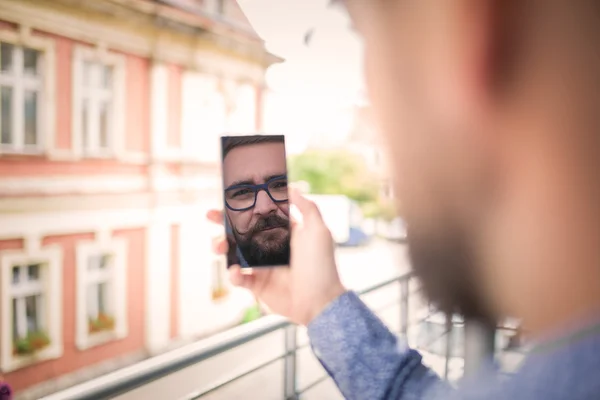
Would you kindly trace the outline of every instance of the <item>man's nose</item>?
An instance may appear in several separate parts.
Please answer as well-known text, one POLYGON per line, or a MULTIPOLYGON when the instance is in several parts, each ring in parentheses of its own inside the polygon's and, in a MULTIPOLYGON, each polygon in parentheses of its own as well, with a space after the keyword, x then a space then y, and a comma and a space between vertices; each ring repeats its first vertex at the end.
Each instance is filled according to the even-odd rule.
POLYGON ((278 207, 276 205, 267 193, 263 189, 257 193, 256 203, 254 209, 254 213, 265 215, 275 211, 278 207))

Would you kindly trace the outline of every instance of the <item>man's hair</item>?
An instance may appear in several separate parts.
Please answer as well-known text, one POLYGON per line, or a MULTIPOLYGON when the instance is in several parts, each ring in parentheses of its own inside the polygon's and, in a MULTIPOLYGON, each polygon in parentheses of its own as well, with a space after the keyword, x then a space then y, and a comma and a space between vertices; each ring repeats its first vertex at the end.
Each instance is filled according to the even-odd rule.
POLYGON ((227 136, 222 138, 222 156, 223 160, 230 151, 238 147, 258 144, 269 143, 284 143, 284 135, 254 135, 252 136, 227 136))

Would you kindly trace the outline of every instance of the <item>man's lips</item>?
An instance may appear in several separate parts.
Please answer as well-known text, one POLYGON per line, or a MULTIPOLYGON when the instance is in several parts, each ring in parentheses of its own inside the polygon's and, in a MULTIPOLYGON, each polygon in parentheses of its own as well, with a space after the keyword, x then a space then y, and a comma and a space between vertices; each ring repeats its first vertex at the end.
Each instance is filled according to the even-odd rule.
POLYGON ((263 232, 270 231, 276 229, 284 229, 287 227, 283 226, 271 226, 273 227, 268 227, 261 230, 258 232, 263 232))

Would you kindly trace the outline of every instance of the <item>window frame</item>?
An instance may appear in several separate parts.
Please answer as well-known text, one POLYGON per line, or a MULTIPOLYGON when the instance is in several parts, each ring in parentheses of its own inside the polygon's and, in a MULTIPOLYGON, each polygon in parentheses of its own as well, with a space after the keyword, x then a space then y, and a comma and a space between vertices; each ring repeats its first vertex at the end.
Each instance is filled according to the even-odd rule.
MULTIPOLYGON (((21 309, 16 319, 13 314, 13 321, 17 319, 17 326, 12 326, 13 330, 19 331, 23 330, 26 332, 19 332, 23 335, 29 334, 27 325, 26 298, 39 295, 44 296, 45 294, 44 281, 46 273, 45 271, 46 263, 26 263, 28 264, 13 265, 11 268, 11 273, 18 267, 20 280, 17 284, 10 282, 10 293, 12 301, 18 300, 17 308, 21 309), (28 280, 23 283, 23 278, 27 276, 28 272, 28 268, 33 265, 37 265, 40 269, 38 272, 38 279, 32 282, 28 280)), ((46 321, 44 309, 46 299, 43 297, 40 305, 36 300, 36 317, 38 325, 44 325, 46 321)))
MULTIPOLYGON (((55 44, 52 39, 31 35, 25 27, 21 32, 5 30, 0 30, 0 42, 8 43, 16 47, 33 49, 41 53, 38 60, 39 76, 39 87, 36 91, 38 96, 37 103, 37 116, 36 124, 37 142, 35 146, 25 144, 25 124, 24 109, 22 118, 15 118, 17 122, 13 122, 13 126, 15 138, 12 145, 0 144, 0 155, 6 154, 25 155, 41 155, 47 152, 51 152, 53 148, 55 135, 55 83, 56 79, 55 70, 55 44)), ((24 101, 25 84, 17 82, 17 85, 10 85, 14 88, 19 87, 21 93, 13 94, 22 105, 12 110, 13 115, 18 115, 17 108, 24 108, 24 101)), ((0 77, 0 83, 6 79, 0 77)), ((7 77, 6 82, 12 79, 7 77)))
MULTIPOLYGON (((87 47, 80 44, 73 47, 72 70, 72 92, 73 96, 72 109, 72 150, 76 158, 122 158, 124 154, 125 112, 126 95, 125 86, 126 61, 124 56, 99 48, 87 47), (82 123, 83 102, 86 96, 86 92, 83 85, 84 73, 83 69, 86 62, 99 64, 113 68, 112 75, 112 100, 110 101, 111 119, 108 130, 108 146, 104 148, 99 147, 100 135, 100 128, 97 126, 97 135, 87 132, 92 136, 92 140, 88 140, 88 147, 84 145, 82 123)), ((92 97, 102 97, 101 89, 92 88, 92 97)))
POLYGON ((227 276, 227 259, 223 256, 213 256, 211 262, 211 298, 213 302, 218 302, 230 297, 232 286, 227 276))
POLYGON ((124 239, 112 238, 107 240, 93 241, 84 241, 77 244, 76 249, 76 280, 77 284, 76 295, 76 345, 79 350, 84 350, 110 342, 125 338, 128 332, 127 293, 127 243, 124 239), (111 263, 111 270, 107 272, 109 276, 111 292, 110 296, 113 302, 113 316, 115 325, 113 330, 109 331, 93 333, 89 332, 87 287, 93 283, 98 283, 98 277, 88 271, 88 263, 91 257, 105 254, 110 254, 112 258, 111 263))
POLYGON ((2 326, 11 327, 8 331, 4 329, 0 336, 0 367, 5 372, 10 372, 43 361, 60 358, 63 353, 63 342, 62 331, 63 327, 62 278, 62 250, 56 246, 49 246, 33 252, 13 251, 0 252, 0 275, 2 296, 0 300, 2 319, 2 326), (45 331, 51 341, 47 347, 32 355, 17 355, 13 354, 12 302, 14 297, 12 290, 12 270, 14 266, 30 265, 32 264, 41 264, 43 269, 40 273, 42 280, 43 292, 45 296, 44 313, 47 326, 45 331))

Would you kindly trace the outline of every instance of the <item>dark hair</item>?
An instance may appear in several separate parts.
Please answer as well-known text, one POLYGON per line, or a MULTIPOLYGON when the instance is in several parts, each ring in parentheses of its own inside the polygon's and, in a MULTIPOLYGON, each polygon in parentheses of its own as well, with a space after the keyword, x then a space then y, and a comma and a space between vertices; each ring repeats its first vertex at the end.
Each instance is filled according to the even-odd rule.
POLYGON ((250 136, 228 136, 222 137, 222 158, 225 159, 226 155, 233 149, 238 147, 258 144, 267 143, 284 143, 284 135, 254 135, 250 136))

